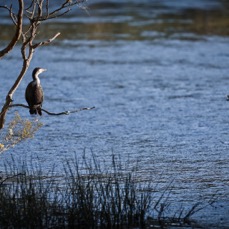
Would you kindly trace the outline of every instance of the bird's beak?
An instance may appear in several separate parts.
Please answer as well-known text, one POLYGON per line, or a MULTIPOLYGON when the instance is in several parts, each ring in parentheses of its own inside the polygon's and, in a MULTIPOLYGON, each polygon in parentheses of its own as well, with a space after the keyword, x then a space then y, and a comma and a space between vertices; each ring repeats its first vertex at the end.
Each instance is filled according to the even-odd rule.
POLYGON ((47 69, 42 69, 44 73, 44 71, 47 71, 47 69))

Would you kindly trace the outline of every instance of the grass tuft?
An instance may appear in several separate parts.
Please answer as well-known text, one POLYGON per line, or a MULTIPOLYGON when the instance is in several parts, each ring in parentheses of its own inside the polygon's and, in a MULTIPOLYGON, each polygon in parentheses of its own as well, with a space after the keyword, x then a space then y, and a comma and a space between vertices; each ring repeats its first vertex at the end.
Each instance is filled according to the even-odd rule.
POLYGON ((40 166, 29 166, 24 163, 19 168, 14 160, 10 165, 6 165, 4 174, 0 179, 0 228, 89 228, 94 229, 101 228, 165 228, 169 225, 174 225, 175 221, 178 225, 187 224, 189 218, 197 207, 192 208, 190 214, 179 215, 179 218, 163 218, 165 208, 168 204, 168 198, 164 198, 166 190, 159 198, 154 195, 155 191, 153 181, 139 181, 136 170, 127 171, 120 160, 113 156, 111 161, 111 165, 107 168, 93 156, 90 160, 84 156, 80 160, 66 161, 63 166, 63 177, 56 176, 54 169, 48 174, 44 174, 40 166))

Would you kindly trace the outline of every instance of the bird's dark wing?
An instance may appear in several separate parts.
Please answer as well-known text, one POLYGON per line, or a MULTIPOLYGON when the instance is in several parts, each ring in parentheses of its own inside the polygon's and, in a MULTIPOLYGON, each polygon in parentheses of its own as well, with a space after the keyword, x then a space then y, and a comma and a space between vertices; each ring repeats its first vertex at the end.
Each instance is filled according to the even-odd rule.
POLYGON ((42 105, 43 99, 44 98, 43 93, 42 87, 39 85, 34 84, 34 82, 30 82, 27 87, 25 93, 25 98, 29 106, 31 107, 35 105, 42 105))
POLYGON ((43 92, 43 90, 41 86, 40 85, 36 87, 34 93, 34 99, 33 97, 34 101, 34 104, 37 105, 42 105, 44 97, 43 92))
POLYGON ((32 101, 31 97, 32 99, 33 89, 33 82, 30 82, 27 87, 25 93, 25 98, 29 106, 32 106, 32 101))

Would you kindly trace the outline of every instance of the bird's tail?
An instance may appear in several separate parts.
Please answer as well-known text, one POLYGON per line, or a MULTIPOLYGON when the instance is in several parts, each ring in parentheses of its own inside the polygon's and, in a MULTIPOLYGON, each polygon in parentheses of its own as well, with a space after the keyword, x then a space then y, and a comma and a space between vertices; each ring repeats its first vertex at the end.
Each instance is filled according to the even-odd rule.
POLYGON ((42 115, 42 111, 40 106, 35 106, 31 108, 30 108, 29 112, 31 113, 29 114, 35 114, 35 115, 39 114, 41 116, 42 115))
POLYGON ((41 116, 42 116, 42 112, 41 107, 38 107, 37 109, 37 113, 41 116))
POLYGON ((32 108, 31 107, 29 111, 31 115, 34 114, 36 114, 36 109, 32 108))

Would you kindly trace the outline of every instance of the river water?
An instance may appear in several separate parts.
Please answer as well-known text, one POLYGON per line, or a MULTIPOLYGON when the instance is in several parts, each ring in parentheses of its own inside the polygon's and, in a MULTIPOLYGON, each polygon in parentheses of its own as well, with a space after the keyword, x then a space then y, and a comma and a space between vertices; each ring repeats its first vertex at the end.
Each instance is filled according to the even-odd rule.
MULTIPOLYGON (((81 112, 67 116, 49 116, 45 113, 39 120, 44 124, 32 140, 28 140, 1 154, 0 168, 4 171, 3 164, 12 157, 23 158, 37 157, 45 170, 50 170, 55 163, 56 172, 61 173, 64 160, 73 158, 75 154, 82 155, 85 151, 89 158, 92 151, 99 158, 109 163, 112 154, 120 155, 123 161, 127 161, 130 165, 138 162, 142 177, 158 176, 157 182, 166 185, 174 179, 171 198, 176 202, 192 205, 198 201, 206 203, 216 194, 218 202, 198 214, 202 221, 209 224, 208 227, 227 227, 229 211, 227 204, 229 200, 229 104, 226 100, 226 96, 229 92, 229 9, 227 1, 137 1, 121 1, 90 1, 87 12, 78 9, 74 10, 67 16, 45 24, 41 32, 41 38, 46 38, 59 31, 63 34, 49 46, 41 47, 36 52, 29 71, 14 96, 15 103, 24 103, 24 90, 31 78, 31 72, 34 67, 41 66, 49 70, 40 77, 45 95, 43 107, 50 111, 57 112, 95 106, 94 110, 81 112)), ((1 74, 0 95, 3 100, 12 83, 11 77, 16 77, 21 66, 20 47, 16 47, 12 53, 0 61, 1 74)), ((9 21, 3 12, 0 24, 0 44, 2 48, 11 29, 9 21)), ((28 111, 24 109, 18 109, 21 116, 30 119, 28 111)), ((13 116, 16 109, 12 109, 7 116, 8 121, 13 116)))

